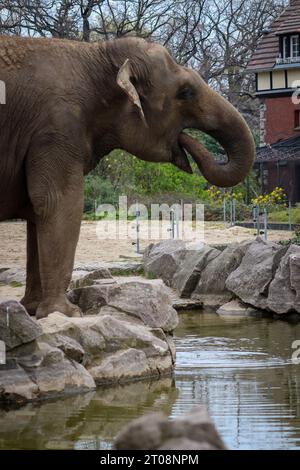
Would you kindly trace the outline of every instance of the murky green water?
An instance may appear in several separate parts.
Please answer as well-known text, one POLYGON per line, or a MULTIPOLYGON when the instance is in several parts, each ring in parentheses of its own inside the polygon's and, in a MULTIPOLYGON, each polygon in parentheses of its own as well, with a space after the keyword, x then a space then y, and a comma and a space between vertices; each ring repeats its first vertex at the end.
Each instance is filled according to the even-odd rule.
POLYGON ((0 410, 0 448, 31 449, 104 449, 111 447, 112 441, 119 429, 132 419, 146 412, 160 410, 173 417, 183 414, 195 404, 206 404, 229 449, 300 449, 300 365, 292 365, 291 358, 293 341, 300 340, 300 325, 266 319, 225 319, 211 313, 195 312, 180 315, 180 325, 176 331, 177 353, 177 366, 174 378, 166 378, 153 383, 140 382, 40 404, 29 404, 17 410, 0 410))

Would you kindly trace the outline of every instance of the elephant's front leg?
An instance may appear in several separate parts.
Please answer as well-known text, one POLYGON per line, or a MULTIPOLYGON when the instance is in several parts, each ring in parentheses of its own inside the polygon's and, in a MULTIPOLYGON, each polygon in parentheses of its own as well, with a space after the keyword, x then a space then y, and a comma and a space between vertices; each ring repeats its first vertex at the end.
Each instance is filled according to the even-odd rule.
POLYGON ((79 236, 83 207, 83 173, 82 168, 76 161, 68 162, 68 160, 52 158, 51 165, 42 168, 37 165, 33 165, 29 174, 30 195, 36 217, 37 236, 39 259, 39 267, 42 290, 42 300, 38 307, 36 314, 37 318, 43 318, 55 311, 61 312, 68 316, 81 316, 80 308, 69 302, 66 296, 66 291, 71 279, 74 261, 75 251, 79 236))
POLYGON ((27 264, 26 287, 25 294, 21 302, 23 304, 30 315, 35 315, 38 307, 42 299, 42 290, 40 278, 39 265, 38 247, 37 240, 37 234, 36 225, 32 221, 28 220, 27 225, 27 264))

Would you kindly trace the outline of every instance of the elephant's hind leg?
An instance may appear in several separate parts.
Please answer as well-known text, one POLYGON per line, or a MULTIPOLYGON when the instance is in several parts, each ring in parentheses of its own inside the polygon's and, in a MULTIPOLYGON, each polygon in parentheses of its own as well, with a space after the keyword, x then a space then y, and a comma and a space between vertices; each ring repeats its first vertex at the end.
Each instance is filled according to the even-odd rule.
POLYGON ((24 306, 30 315, 35 315, 39 304, 42 300, 42 291, 39 268, 39 261, 37 239, 37 234, 36 225, 31 221, 27 221, 27 266, 26 287, 25 294, 21 302, 24 306))

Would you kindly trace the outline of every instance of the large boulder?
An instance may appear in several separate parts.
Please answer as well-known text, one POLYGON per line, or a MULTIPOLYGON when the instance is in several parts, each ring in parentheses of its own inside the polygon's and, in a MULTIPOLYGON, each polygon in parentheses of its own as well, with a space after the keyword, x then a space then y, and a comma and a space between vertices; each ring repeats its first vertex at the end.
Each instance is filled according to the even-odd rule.
POLYGON ((193 293, 193 298, 203 299, 207 296, 217 296, 224 301, 228 300, 232 297, 232 293, 226 288, 226 281, 230 274, 238 268, 241 263, 247 249, 252 242, 250 241, 239 243, 235 243, 230 245, 216 257, 209 262, 202 272, 198 283, 193 293))
POLYGON ((169 286, 172 284, 173 276, 179 268, 186 254, 186 244, 181 240, 166 240, 149 246, 145 251, 143 260, 144 270, 145 274, 149 277, 160 278, 169 286))
POLYGON ((118 450, 225 450, 226 448, 212 421, 207 412, 206 407, 199 406, 192 409, 187 415, 171 421, 166 416, 161 413, 155 413, 146 415, 133 421, 123 430, 119 433, 115 440, 115 448, 118 450))
POLYGON ((10 350, 16 347, 35 340, 37 338, 42 334, 42 330, 35 320, 30 317, 23 306, 19 302, 12 300, 0 303, 0 340, 4 341, 7 350, 10 350))
POLYGON ((176 312, 172 306, 172 300, 166 288, 162 282, 150 283, 146 281, 135 281, 123 283, 113 287, 108 291, 107 300, 107 305, 124 312, 129 315, 139 319, 146 325, 156 328, 160 328, 167 332, 174 330, 178 323, 178 317, 176 312))
POLYGON ((239 267, 229 275, 225 284, 227 289, 233 293, 244 302, 260 309, 268 309, 268 290, 281 260, 288 248, 271 242, 265 242, 259 238, 248 247, 239 267))
POLYGON ((300 306, 299 302, 300 290, 300 247, 295 245, 291 245, 284 256, 282 257, 274 278, 269 287, 268 294, 267 307, 273 312, 280 314, 288 313, 288 312, 296 310, 300 313, 300 306))
POLYGON ((177 291, 181 297, 189 297, 194 291, 203 271, 210 263, 220 255, 220 251, 205 244, 197 244, 193 245, 188 245, 184 256, 173 277, 171 284, 177 291))

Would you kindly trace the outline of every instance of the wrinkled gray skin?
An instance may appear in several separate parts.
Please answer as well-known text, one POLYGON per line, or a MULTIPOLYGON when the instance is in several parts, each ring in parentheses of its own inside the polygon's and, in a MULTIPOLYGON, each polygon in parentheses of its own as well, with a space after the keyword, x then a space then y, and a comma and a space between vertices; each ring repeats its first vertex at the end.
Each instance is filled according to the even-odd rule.
POLYGON ((65 293, 70 281, 79 234, 83 205, 83 176, 96 166, 100 159, 116 148, 121 148, 144 160, 158 162, 171 162, 187 172, 191 170, 184 148, 190 153, 209 182, 222 186, 232 186, 242 181, 251 168, 254 157, 254 142, 245 121, 229 103, 208 87, 196 72, 177 65, 163 47, 133 37, 99 44, 88 44, 69 41, 0 37, 0 79, 6 83, 7 91, 6 104, 0 104, 0 221, 15 218, 27 219, 27 282, 25 296, 22 301, 27 310, 41 318, 56 310, 71 316, 81 315, 79 309, 67 300, 65 293), (227 165, 219 167, 204 147, 182 132, 186 127, 199 129, 217 138, 227 152, 229 161, 227 165))

